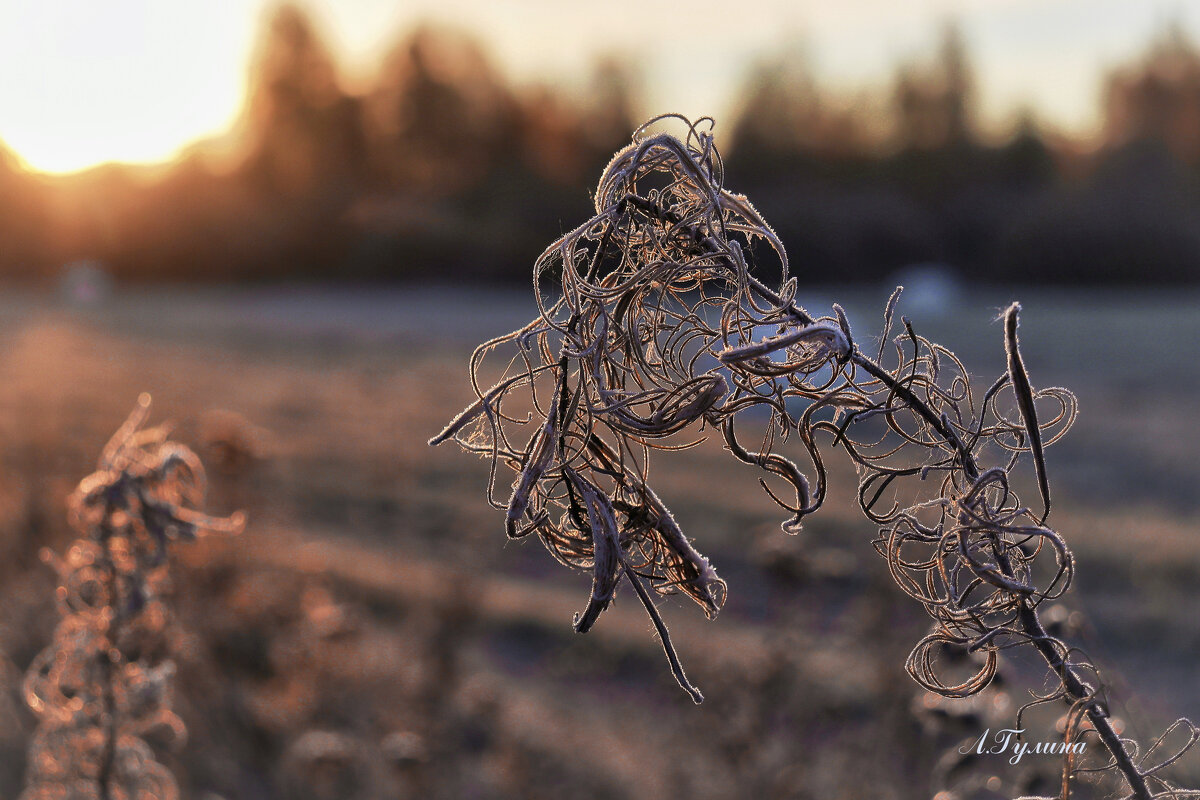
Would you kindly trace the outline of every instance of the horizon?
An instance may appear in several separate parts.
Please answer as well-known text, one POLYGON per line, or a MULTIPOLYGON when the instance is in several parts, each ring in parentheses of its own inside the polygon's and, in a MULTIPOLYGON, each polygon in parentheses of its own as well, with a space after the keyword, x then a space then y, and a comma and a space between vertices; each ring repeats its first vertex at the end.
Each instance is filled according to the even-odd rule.
MULTIPOLYGON (((797 52, 823 92, 846 99, 883 97, 901 65, 928 63, 947 22, 960 29, 978 88, 977 125, 986 136, 1004 133, 1024 110, 1031 110, 1044 130, 1086 141, 1099 134, 1102 81, 1111 70, 1133 60, 1173 24, 1194 42, 1200 29, 1200 3, 1060 0, 925 0, 899 8, 878 0, 863 0, 845 7, 754 0, 733 20, 722 20, 720 57, 706 55, 718 4, 711 0, 685 17, 663 5, 614 0, 602 16, 593 9, 528 0, 499 7, 470 0, 415 0, 402 9, 380 0, 294 2, 311 18, 334 60, 344 89, 356 94, 366 90, 387 53, 420 24, 452 25, 478 40, 502 79, 522 90, 543 85, 566 93, 579 92, 596 62, 610 56, 634 67, 636 111, 642 118, 669 111, 731 120, 737 114, 737 92, 757 62, 797 52), (640 26, 627 24, 640 13, 640 26)), ((17 22, 0 30, 0 69, 26 78, 0 82, 0 141, 33 173, 68 175, 115 163, 136 167, 168 165, 194 146, 232 135, 247 101, 247 82, 268 16, 281 5, 263 0, 245 0, 200 14, 147 0, 119 0, 102 8, 71 0, 51 7, 0 7, 17 22)))

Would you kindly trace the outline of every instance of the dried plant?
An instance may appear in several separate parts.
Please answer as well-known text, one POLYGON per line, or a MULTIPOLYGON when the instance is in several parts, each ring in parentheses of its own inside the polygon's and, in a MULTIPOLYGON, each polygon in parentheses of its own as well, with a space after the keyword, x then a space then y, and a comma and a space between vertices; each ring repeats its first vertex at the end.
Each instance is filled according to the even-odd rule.
POLYGON ((163 594, 168 578, 167 545, 193 539, 203 532, 235 533, 243 527, 241 514, 219 520, 194 510, 203 498, 205 483, 201 462, 188 448, 167 440, 165 427, 142 430, 151 398, 143 393, 135 409, 104 449, 96 472, 83 480, 69 500, 70 522, 79 536, 62 559, 43 551, 58 574, 57 600, 61 617, 50 645, 37 656, 24 678, 24 699, 41 720, 32 740, 24 800, 168 800, 179 795, 170 771, 156 760, 146 738, 174 741, 184 737, 186 728, 170 708, 174 663, 166 657, 164 633, 170 616, 163 594))
POLYGON ((1174 789, 1160 774, 1200 737, 1195 725, 1181 719, 1168 732, 1186 740, 1171 756, 1161 756, 1162 738, 1145 751, 1118 735, 1110 721, 1094 666, 1043 626, 1038 607, 1068 590, 1075 566, 1064 538, 1045 524, 1052 502, 1043 449, 1059 439, 1075 419, 1076 400, 1065 388, 1033 388, 1022 361, 1018 338, 1018 304, 1003 313, 1007 369, 979 396, 966 369, 951 351, 920 336, 906 318, 894 336, 898 288, 886 306, 879 346, 863 350, 839 305, 819 318, 797 305, 783 245, 747 199, 726 189, 710 120, 684 124, 684 138, 643 127, 604 170, 595 195, 595 216, 548 246, 533 268, 539 315, 523 328, 481 344, 469 362, 477 399, 429 443, 451 440, 491 460, 489 502, 505 511, 509 538, 536 535, 562 564, 592 572, 592 595, 574 623, 577 631, 588 631, 625 580, 653 619, 677 681, 698 703, 703 698, 686 676, 650 594, 684 593, 714 617, 724 601, 726 586, 688 540, 648 482, 650 451, 684 449, 677 435, 719 431, 733 457, 764 472, 762 487, 788 514, 783 530, 794 533, 826 497, 825 452, 840 449, 858 468, 860 509, 880 530, 875 543, 898 586, 925 608, 934 625, 909 656, 906 669, 921 686, 944 697, 966 697, 981 691, 995 675, 1001 649, 1019 646, 1035 649, 1047 665, 1056 687, 1029 705, 1061 701, 1071 708, 1066 742, 1093 736, 1108 761, 1085 765, 1068 756, 1063 767, 1063 797, 1080 771, 1110 771, 1123 777, 1128 798, 1197 797, 1200 792, 1174 789), (977 653, 980 667, 967 677, 951 677, 940 670, 942 650, 977 653), (1031 466, 1039 497, 1036 509, 1021 503, 1012 487, 1017 471, 1031 466), (485 390, 480 377, 496 353, 508 360, 499 381, 485 390), (518 473, 506 504, 494 498, 501 466, 518 473), (782 277, 776 289, 756 277, 766 259, 782 277), (781 451, 790 439, 808 467, 803 469, 781 451))

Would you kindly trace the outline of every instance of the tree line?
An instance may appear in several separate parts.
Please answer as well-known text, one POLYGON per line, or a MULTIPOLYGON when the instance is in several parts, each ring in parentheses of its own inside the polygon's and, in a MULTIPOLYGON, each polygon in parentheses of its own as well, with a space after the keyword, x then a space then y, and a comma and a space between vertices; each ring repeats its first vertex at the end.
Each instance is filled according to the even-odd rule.
MULTIPOLYGON (((298 7, 283 6, 263 31, 241 120, 220 142, 199 142, 173 164, 158 168, 107 165, 74 176, 50 177, 24 172, 12 152, 0 150, 0 273, 17 280, 52 281, 74 260, 95 259, 121 280, 441 280, 524 281, 534 258, 551 239, 589 213, 589 191, 603 166, 640 122, 637 73, 616 59, 598 61, 584 90, 514 86, 494 67, 481 43, 461 30, 421 25, 400 39, 367 89, 350 92, 316 27, 298 7)), ((977 90, 969 51, 958 28, 949 24, 932 59, 899 65, 890 85, 867 95, 837 94, 822 88, 796 47, 762 59, 749 71, 732 115, 718 126, 730 188, 751 195, 788 246, 796 274, 842 281, 881 280, 912 264, 940 263, 974 281, 1181 283, 1200 278, 1200 54, 1178 25, 1166 29, 1134 60, 1105 75, 1101 130, 1089 141, 1045 132, 1031 113, 1023 113, 1006 138, 984 135, 977 121, 977 90)))

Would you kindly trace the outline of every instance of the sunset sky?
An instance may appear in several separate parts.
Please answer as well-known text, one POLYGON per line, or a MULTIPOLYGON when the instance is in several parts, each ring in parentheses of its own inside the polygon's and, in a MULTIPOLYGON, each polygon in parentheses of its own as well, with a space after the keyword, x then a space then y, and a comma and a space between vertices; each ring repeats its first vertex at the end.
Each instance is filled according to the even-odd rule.
MULTIPOLYGON (((631 0, 579 3, 556 0, 309 0, 301 3, 321 25, 351 84, 364 84, 383 53, 420 19, 432 19, 462 26, 483 40, 501 71, 520 83, 553 80, 578 85, 595 55, 614 54, 633 60, 645 78, 642 113, 678 111, 695 116, 727 112, 746 69, 754 58, 802 42, 819 79, 829 88, 866 89, 887 80, 898 62, 928 54, 945 19, 960 22, 976 66, 983 122, 1000 127, 1017 106, 1031 105, 1046 122, 1064 131, 1083 133, 1094 126, 1100 79, 1108 66, 1130 58, 1171 21, 1178 20, 1193 39, 1200 39, 1200 0, 744 0, 693 0, 687 4, 631 0)), ((0 0, 0 138, 34 169, 66 173, 107 161, 152 162, 167 160, 192 141, 228 130, 243 103, 247 70, 264 17, 275 4, 257 0, 194 3, 177 0, 58 0, 51 2, 0 0)))

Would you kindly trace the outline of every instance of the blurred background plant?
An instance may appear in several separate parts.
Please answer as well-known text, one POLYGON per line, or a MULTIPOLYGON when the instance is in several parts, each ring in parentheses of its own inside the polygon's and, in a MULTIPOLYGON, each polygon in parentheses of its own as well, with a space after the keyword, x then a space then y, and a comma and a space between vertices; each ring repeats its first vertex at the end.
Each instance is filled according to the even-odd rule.
POLYGON ((166 439, 166 428, 140 429, 149 411, 150 397, 142 394, 134 411, 104 449, 96 472, 83 480, 69 501, 72 526, 80 536, 61 559, 46 549, 42 558, 54 567, 59 579, 56 599, 61 617, 50 644, 31 663, 23 687, 26 702, 41 720, 30 745, 24 800, 67 798, 107 800, 170 799, 180 796, 172 773, 156 760, 150 741, 169 747, 182 745, 187 729, 171 707, 175 663, 171 660, 168 546, 209 532, 238 533, 243 523, 240 513, 224 520, 206 516, 192 508, 202 501, 206 483, 200 462, 190 450, 166 439))

